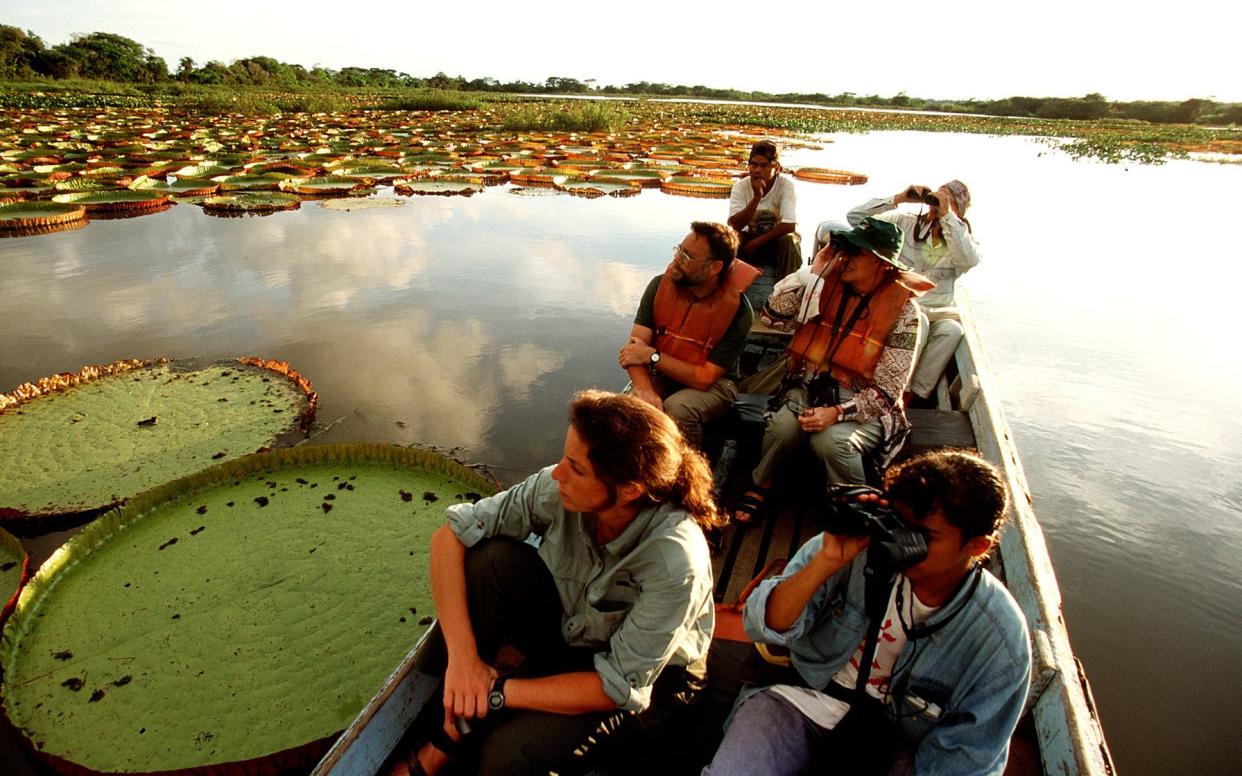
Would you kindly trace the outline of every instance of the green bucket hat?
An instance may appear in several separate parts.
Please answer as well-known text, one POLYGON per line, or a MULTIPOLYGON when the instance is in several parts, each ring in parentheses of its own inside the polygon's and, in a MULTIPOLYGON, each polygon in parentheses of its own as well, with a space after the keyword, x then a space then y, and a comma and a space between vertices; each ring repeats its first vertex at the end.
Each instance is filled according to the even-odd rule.
POLYGON ((871 253, 900 270, 912 269, 898 259, 903 243, 903 233, 898 227, 889 222, 868 216, 857 226, 849 230, 831 230, 830 234, 840 236, 848 242, 871 253))

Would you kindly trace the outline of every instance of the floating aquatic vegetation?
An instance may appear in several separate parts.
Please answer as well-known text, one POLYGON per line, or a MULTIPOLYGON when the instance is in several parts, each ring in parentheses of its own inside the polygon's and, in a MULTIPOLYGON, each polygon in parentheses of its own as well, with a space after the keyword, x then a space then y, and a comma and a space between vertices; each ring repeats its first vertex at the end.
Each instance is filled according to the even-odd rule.
POLYGON ((208 196, 217 192, 221 185, 211 180, 196 178, 178 178, 171 183, 144 176, 140 176, 130 183, 129 188, 133 190, 148 190, 167 193, 174 197, 180 198, 200 196, 208 196))
POLYGON ((812 182, 845 185, 859 185, 867 182, 868 176, 863 174, 842 170, 807 167, 794 169, 793 175, 799 179, 812 182))
POLYGON ((324 200, 320 206, 329 209, 346 211, 400 207, 405 205, 405 201, 391 197, 342 197, 324 200))
POLYGON ((219 773, 225 763, 250 773, 305 771, 363 706, 399 660, 433 621, 428 579, 428 539, 443 523, 443 506, 496 490, 481 475, 432 452, 382 445, 302 446, 241 458, 150 490, 84 529, 46 562, 20 597, 0 645, 4 711, 42 758, 64 771, 107 773, 219 773))
POLYGON ((84 512, 120 503, 137 492, 212 463, 274 445, 283 434, 307 429, 318 401, 309 383, 284 363, 251 359, 238 362, 224 362, 193 370, 176 362, 131 360, 48 377, 0 396, 0 469, 6 473, 0 481, 0 518, 28 518, 84 512))
POLYGON ((731 193, 733 182, 716 179, 693 177, 672 177, 662 182, 660 186, 662 192, 684 196, 706 198, 728 198, 731 193))
POLYGON ((64 225, 84 219, 87 211, 81 204, 68 204, 44 202, 14 202, 0 205, 0 231, 37 229, 64 225))
POLYGON ((406 195, 470 196, 483 190, 484 186, 481 180, 474 181, 464 180, 444 180, 436 178, 427 178, 394 183, 394 191, 399 194, 406 195))
POLYGON ((337 176, 311 178, 293 178, 281 182, 279 187, 282 191, 309 196, 329 197, 334 196, 346 196, 359 189, 367 187, 367 181, 337 176))
POLYGON ((622 182, 616 182, 598 181, 593 179, 589 181, 573 181, 562 184, 561 188, 573 195, 589 198, 595 198, 603 196, 626 197, 638 195, 641 191, 641 187, 622 182))
POLYGON ((30 572, 28 555, 15 536, 0 528, 0 602, 4 602, 0 611, 0 626, 2 626, 15 605, 22 586, 28 580, 30 572))
POLYGON ((269 213, 277 211, 297 209, 302 201, 295 195, 278 192, 249 192, 238 194, 206 197, 200 204, 208 212, 220 212, 236 214, 257 213, 269 213))
POLYGON ((135 191, 121 189, 117 190, 92 191, 58 194, 52 198, 52 202, 81 206, 91 213, 134 211, 143 211, 162 207, 168 204, 169 195, 155 191, 135 191))

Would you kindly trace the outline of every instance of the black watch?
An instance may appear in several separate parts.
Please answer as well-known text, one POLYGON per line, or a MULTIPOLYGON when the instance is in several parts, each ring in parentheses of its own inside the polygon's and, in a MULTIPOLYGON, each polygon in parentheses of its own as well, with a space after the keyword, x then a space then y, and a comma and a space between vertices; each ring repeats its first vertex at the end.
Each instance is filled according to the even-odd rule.
POLYGON ((490 711, 497 711, 505 707, 505 701, 504 686, 508 678, 503 676, 497 678, 493 683, 490 691, 488 695, 488 706, 490 711))
POLYGON ((657 350, 652 353, 649 358, 651 368, 654 368, 658 364, 661 358, 661 353, 657 350))

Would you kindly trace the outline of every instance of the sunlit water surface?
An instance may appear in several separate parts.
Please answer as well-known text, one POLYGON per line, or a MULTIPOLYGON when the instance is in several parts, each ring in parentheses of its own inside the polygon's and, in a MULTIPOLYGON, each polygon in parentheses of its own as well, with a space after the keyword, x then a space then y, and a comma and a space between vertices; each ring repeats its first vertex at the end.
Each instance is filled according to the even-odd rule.
MULTIPOLYGON (((1131 168, 1074 162, 1028 139, 913 133, 835 136, 822 150, 790 152, 787 164, 853 169, 872 176, 864 187, 797 184, 803 236, 821 219, 841 219, 850 206, 916 182, 934 186, 956 176, 970 184, 975 203, 969 214, 985 258, 967 279, 985 345, 1021 452, 1060 581, 1073 645, 1087 668, 1117 764, 1125 775, 1242 771, 1242 738, 1229 732, 1242 714, 1242 615, 1238 606, 1242 560, 1242 385, 1236 340, 1240 254, 1226 206, 1242 188, 1242 168, 1189 162, 1131 168)), ((51 373, 134 356, 217 358, 248 354, 287 359, 314 382, 321 398, 322 441, 371 440, 462 448, 465 457, 490 463, 509 482, 558 457, 566 401, 578 387, 624 385, 615 359, 646 281, 663 269, 692 219, 725 220, 727 202, 673 197, 650 191, 627 200, 517 195, 499 187, 470 198, 414 197, 398 209, 337 212, 306 202, 298 212, 235 219, 212 218, 193 205, 50 236, 0 240, 0 391, 51 373)))

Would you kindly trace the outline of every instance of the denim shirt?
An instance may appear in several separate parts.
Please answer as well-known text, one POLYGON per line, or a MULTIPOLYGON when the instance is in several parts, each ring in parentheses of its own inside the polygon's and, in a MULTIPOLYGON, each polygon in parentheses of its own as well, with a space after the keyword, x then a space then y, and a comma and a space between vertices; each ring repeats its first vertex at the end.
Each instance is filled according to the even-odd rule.
MULTIPOLYGON (((977 587, 969 581, 923 625, 932 626, 945 615, 953 619, 927 637, 909 640, 897 660, 886 706, 915 750, 915 774, 1002 774, 1007 760, 1009 742, 1024 707, 1032 661, 1026 621, 1007 589, 988 571, 982 571, 977 587), (965 596, 969 596, 962 609, 953 614, 965 596)), ((746 632, 757 641, 784 645, 790 648, 792 663, 810 687, 822 690, 853 654, 866 635, 864 553, 822 585, 789 630, 777 633, 765 625, 765 611, 770 594, 779 582, 805 566, 822 545, 821 533, 802 546, 781 576, 762 582, 750 595, 743 610, 746 632)))
POLYGON ((552 575, 563 606, 562 635, 568 645, 597 648, 594 665, 606 693, 622 709, 642 712, 651 702, 652 686, 666 665, 703 667, 714 625, 710 552, 702 530, 684 510, 666 503, 642 509, 616 539, 598 548, 592 537, 595 516, 564 510, 550 466, 509 489, 473 504, 457 504, 446 509, 452 530, 467 548, 492 535, 524 539, 533 533, 543 538, 538 551, 552 575))

